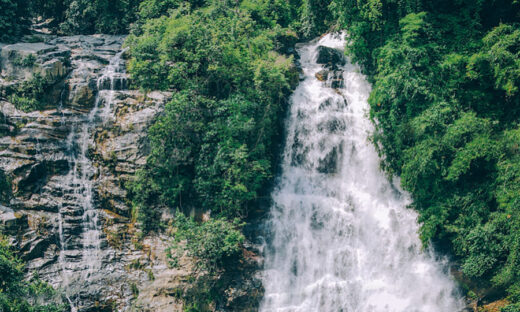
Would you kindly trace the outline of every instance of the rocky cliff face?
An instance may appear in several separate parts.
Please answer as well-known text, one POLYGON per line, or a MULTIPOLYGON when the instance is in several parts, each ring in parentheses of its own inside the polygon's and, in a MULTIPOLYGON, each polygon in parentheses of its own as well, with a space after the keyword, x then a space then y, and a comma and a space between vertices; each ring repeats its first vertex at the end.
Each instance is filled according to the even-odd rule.
POLYGON ((101 36, 46 37, 44 42, 0 45, 0 168, 9 177, 12 187, 12 195, 0 208, 0 228, 21 251, 30 275, 35 273, 62 291, 64 300, 70 301, 73 310, 86 311, 136 310, 173 311, 180 309, 180 299, 170 294, 187 279, 188 269, 168 269, 165 258, 166 238, 158 236, 139 240, 132 222, 131 210, 123 185, 145 161, 147 147, 145 137, 147 127, 160 112, 170 95, 166 93, 153 92, 145 95, 137 91, 126 90, 127 79, 121 54, 123 37, 101 36), (31 111, 19 104, 36 93, 26 91, 26 86, 36 79, 45 80, 45 90, 37 95, 41 108, 31 111))

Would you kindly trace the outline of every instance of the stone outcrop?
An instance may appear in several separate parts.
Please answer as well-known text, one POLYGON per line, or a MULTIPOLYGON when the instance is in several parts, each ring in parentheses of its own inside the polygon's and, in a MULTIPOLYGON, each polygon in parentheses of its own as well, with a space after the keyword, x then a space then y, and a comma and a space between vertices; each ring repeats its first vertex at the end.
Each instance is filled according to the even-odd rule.
MULTIPOLYGON (((45 103, 50 104, 47 108, 59 106, 71 106, 76 109, 89 110, 94 104, 95 93, 97 92, 97 79, 102 69, 108 64, 110 57, 120 50, 123 38, 119 36, 97 35, 98 36, 44 37, 45 42, 29 43, 19 43, 8 45, 0 45, 0 97, 7 98, 20 86, 25 82, 29 82, 34 78, 45 81, 46 88, 45 103)), ((127 87, 122 84, 123 79, 119 79, 117 84, 121 85, 120 90, 127 87)))
POLYGON ((5 45, 0 48, 0 53, 1 75, 3 79, 7 79, 11 81, 18 80, 26 80, 31 78, 36 74, 40 74, 42 78, 46 78, 56 83, 67 74, 70 68, 69 63, 71 51, 65 46, 54 44, 47 44, 43 43, 20 43, 9 45, 5 45))
MULTIPOLYGON (((96 36, 50 37, 43 43, 24 43, 0 46, 1 50, 0 109, 0 167, 11 180, 13 195, 9 201, 0 206, 0 229, 10 237, 12 244, 18 247, 27 265, 28 274, 36 273, 57 288, 80 311, 130 310, 141 287, 145 292, 154 277, 185 280, 186 271, 165 270, 166 237, 156 236, 139 241, 131 217, 131 211, 123 184, 146 162, 146 130, 168 100, 171 94, 156 92, 146 94, 126 89, 127 80, 124 73, 115 74, 112 80, 99 81, 104 69, 121 48, 124 37, 96 36), (99 217, 97 221, 101 230, 99 264, 94 272, 85 273, 83 248, 85 231, 84 208, 77 191, 70 173, 87 164, 72 161, 81 148, 78 138, 100 91, 110 88, 111 103, 97 103, 103 114, 107 110, 110 118, 93 125, 87 140, 87 154, 94 173, 92 177, 92 201, 99 217), (58 94, 43 111, 21 112, 11 103, 5 93, 16 85, 29 81, 35 77, 47 79, 53 87, 49 92, 58 94)), ((170 311, 180 304, 177 297, 166 309, 170 311)))
POLYGON ((317 63, 324 65, 324 68, 315 75, 318 80, 322 81, 328 85, 335 89, 340 89, 344 87, 343 71, 339 69, 347 63, 345 57, 341 51, 331 48, 322 46, 318 46, 318 50, 317 63))
POLYGON ((346 61, 342 51, 337 50, 333 48, 323 46, 319 46, 317 50, 318 50, 317 64, 321 64, 326 65, 332 69, 336 69, 340 67, 345 65, 346 61))

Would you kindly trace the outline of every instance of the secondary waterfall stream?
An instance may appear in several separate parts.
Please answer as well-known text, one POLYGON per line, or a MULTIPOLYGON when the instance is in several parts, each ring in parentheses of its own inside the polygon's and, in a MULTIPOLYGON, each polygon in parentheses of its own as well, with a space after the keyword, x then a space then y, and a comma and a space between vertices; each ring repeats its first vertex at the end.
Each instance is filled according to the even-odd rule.
POLYGON ((292 96, 281 175, 273 194, 274 203, 268 225, 272 235, 268 241, 265 253, 265 269, 263 279, 265 294, 260 311, 381 312, 457 312, 463 307, 453 282, 445 271, 445 266, 434 259, 430 252, 423 251, 418 236, 417 214, 406 207, 409 202, 407 195, 391 184, 380 170, 378 155, 369 140, 373 127, 367 116, 370 87, 355 65, 348 64, 326 69, 317 62, 319 46, 342 50, 345 44, 344 35, 329 35, 298 48, 305 77, 292 96))
MULTIPOLYGON (((69 155, 69 164, 71 168, 63 184, 64 192, 73 199, 75 206, 61 207, 59 215, 60 237, 61 250, 59 259, 62 269, 63 286, 66 290, 67 295, 74 311, 74 305, 69 296, 80 291, 82 282, 88 282, 100 267, 102 259, 100 254, 102 233, 100 225, 99 212, 95 207, 93 177, 98 173, 89 157, 89 147, 93 142, 93 131, 95 127, 108 121, 112 118, 112 103, 116 90, 120 90, 125 87, 124 61, 122 57, 124 50, 114 55, 97 80, 97 88, 98 92, 92 110, 86 115, 77 119, 67 139, 67 147, 69 155), (64 239, 63 229, 64 215, 70 209, 77 210, 71 215, 77 215, 82 227, 81 240, 81 254, 67 254, 70 245, 64 239), (78 289, 66 289, 73 285, 78 289)), ((70 248, 73 252, 78 249, 70 248)))

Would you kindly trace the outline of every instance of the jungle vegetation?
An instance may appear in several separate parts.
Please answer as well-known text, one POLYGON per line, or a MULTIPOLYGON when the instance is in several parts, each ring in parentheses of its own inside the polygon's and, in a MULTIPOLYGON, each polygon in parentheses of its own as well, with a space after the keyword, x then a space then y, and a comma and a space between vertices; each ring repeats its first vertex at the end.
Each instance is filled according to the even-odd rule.
POLYGON ((195 0, 188 1, 174 0, 66 0, 48 1, 0 0, 0 41, 14 40, 27 31, 30 17, 52 18, 56 32, 63 34, 92 33, 130 33, 126 43, 130 50, 129 70, 135 89, 173 91, 172 100, 149 130, 150 154, 146 165, 128 185, 137 217, 144 232, 161 230, 161 209, 165 207, 187 213, 195 208, 211 212, 212 223, 205 225, 179 216, 176 226, 178 239, 192 240, 187 246, 202 265, 224 265, 229 252, 239 256, 236 247, 243 242, 237 220, 244 220, 266 200, 270 184, 275 176, 283 121, 288 96, 298 80, 293 45, 332 30, 346 29, 349 37, 346 52, 353 62, 358 63, 373 85, 370 115, 378 129, 372 138, 383 158, 382 167, 390 175, 400 176, 403 188, 413 195, 412 207, 420 213, 421 237, 425 245, 434 244, 437 249, 452 256, 465 276, 481 289, 492 288, 494 292, 475 293, 481 297, 507 297, 511 305, 502 311, 517 311, 520 307, 520 4, 517 0, 195 0), (200 226, 230 239, 225 244, 206 246, 203 242, 213 241, 214 236, 205 236, 200 226))
POLYGON ((461 270, 482 292, 476 291, 475 295, 489 299, 506 295, 512 304, 503 311, 518 311, 520 298, 520 94, 520 3, 516 1, 489 0, 469 1, 464 0, 450 1, 333 0, 329 7, 340 27, 348 30, 350 42, 346 50, 353 60, 362 65, 374 86, 370 97, 371 116, 378 130, 373 139, 383 159, 383 166, 389 174, 400 176, 403 188, 412 194, 414 200, 412 207, 420 213, 421 237, 425 245, 432 243, 440 250, 450 254, 460 264, 461 270), (484 292, 485 288, 491 288, 494 292, 484 292))

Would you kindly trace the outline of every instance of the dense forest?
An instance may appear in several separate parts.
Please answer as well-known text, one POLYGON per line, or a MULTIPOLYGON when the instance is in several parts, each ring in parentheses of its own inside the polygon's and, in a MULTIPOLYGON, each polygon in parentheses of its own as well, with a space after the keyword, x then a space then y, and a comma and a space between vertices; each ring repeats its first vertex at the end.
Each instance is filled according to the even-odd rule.
MULTIPOLYGON (((0 41, 18 41, 35 21, 48 20, 51 31, 59 35, 100 33, 129 34, 125 43, 129 48, 128 68, 134 88, 145 90, 170 90, 175 94, 163 113, 149 130, 150 152, 146 165, 127 186, 143 233, 162 230, 169 225, 159 222, 162 208, 167 207, 186 213, 194 209, 211 211, 211 220, 200 224, 179 214, 172 226, 177 228, 171 254, 181 247, 198 260, 200 267, 217 274, 235 265, 242 254, 242 223, 265 202, 276 171, 288 97, 298 81, 298 71, 295 65, 294 44, 330 31, 346 29, 348 33, 347 55, 358 63, 373 85, 370 115, 378 130, 372 137, 383 159, 382 165, 389 175, 400 176, 402 187, 411 193, 414 200, 412 206, 420 213, 421 237, 425 245, 432 244, 459 264, 469 296, 509 299, 510 305, 501 311, 520 311, 520 4, 517 0, 439 1, 411 0, 163 0, 70 0, 52 1, 0 0, 0 41), (181 240, 188 240, 185 246, 175 244, 181 240)), ((1 242, 1 272, 9 272, 13 282, 1 285, 0 300, 14 292, 22 294, 28 291, 20 278, 20 263, 1 242)), ((27 311, 17 307, 28 303, 16 302, 17 306, 4 311, 27 311)), ((196 300, 215 300, 215 291, 208 291, 209 297, 196 300)))
MULTIPOLYGON (((490 288, 494 290, 471 295, 508 296, 512 303, 520 300, 520 213, 518 188, 520 175, 519 159, 520 48, 520 4, 515 1, 368 1, 364 4, 353 1, 333 1, 330 7, 341 25, 349 30, 351 43, 347 48, 353 60, 361 64, 373 83, 373 89, 370 99, 371 115, 379 131, 374 136, 374 142, 384 158, 384 167, 389 173, 400 176, 403 188, 410 191, 414 199, 413 207, 420 212, 421 238, 425 244, 434 243, 438 250, 449 252, 460 263, 462 271, 480 290, 490 288)), ((519 306, 514 304, 503 311, 518 311, 519 306)))

